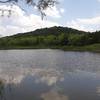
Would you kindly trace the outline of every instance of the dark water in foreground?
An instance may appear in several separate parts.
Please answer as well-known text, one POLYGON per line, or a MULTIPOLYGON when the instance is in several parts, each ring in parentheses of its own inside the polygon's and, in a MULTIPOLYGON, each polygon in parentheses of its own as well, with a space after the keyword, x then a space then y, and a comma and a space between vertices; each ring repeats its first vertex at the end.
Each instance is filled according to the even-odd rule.
POLYGON ((3 88, 0 88, 0 100, 100 100, 100 55, 99 53, 79 52, 66 52, 58 50, 51 50, 47 49, 45 50, 4 50, 0 51, 0 78, 3 82, 3 88))

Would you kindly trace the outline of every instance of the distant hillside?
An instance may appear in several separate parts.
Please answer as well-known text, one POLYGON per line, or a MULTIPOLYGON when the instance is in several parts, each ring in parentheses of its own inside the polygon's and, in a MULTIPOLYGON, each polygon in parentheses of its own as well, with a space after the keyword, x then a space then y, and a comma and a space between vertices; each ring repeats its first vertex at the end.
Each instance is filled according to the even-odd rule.
POLYGON ((19 33, 15 35, 12 36, 14 37, 19 36, 17 37, 24 36, 31 36, 36 35, 34 36, 39 35, 58 35, 62 33, 70 34, 74 34, 72 33, 76 34, 80 34, 84 33, 83 34, 88 32, 82 31, 81 31, 74 29, 66 27, 59 27, 61 26, 58 27, 54 26, 56 27, 46 28, 38 29, 34 31, 23 33, 19 33))
POLYGON ((38 49, 45 48, 67 48, 67 50, 94 50, 96 51, 98 48, 98 52, 100 49, 100 45, 97 44, 100 44, 100 31, 96 32, 91 32, 93 33, 82 31, 80 31, 75 29, 64 27, 52 27, 50 28, 38 29, 34 31, 31 32, 21 33, 11 36, 3 37, 0 38, 0 49, 21 49, 25 48, 23 49, 38 48, 38 49), (91 46, 90 46, 89 45, 93 45, 91 46), (84 48, 85 45, 85 49, 84 48), (88 46, 90 47, 88 48, 88 46))

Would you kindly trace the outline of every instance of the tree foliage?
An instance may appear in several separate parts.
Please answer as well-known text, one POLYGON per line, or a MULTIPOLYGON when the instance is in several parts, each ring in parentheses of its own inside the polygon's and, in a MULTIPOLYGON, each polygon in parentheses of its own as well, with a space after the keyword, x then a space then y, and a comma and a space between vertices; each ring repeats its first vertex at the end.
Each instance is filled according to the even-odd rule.
MULTIPOLYGON (((55 0, 21 0, 30 6, 36 7, 41 14, 42 20, 44 16, 46 16, 45 12, 43 11, 45 10, 49 7, 55 6, 56 3, 57 5, 57 1, 55 0)), ((20 6, 18 4, 20 0, 0 0, 0 3, 4 4, 9 3, 12 8, 13 5, 17 5, 20 6)), ((2 10, 2 16, 6 10, 7 11, 9 12, 9 17, 11 15, 12 11, 12 9, 7 10, 9 9, 0 9, 1 12, 2 10)), ((23 9, 21 6, 19 7, 22 9, 23 9)))
POLYGON ((0 38, 0 48, 8 48, 25 47, 30 47, 28 48, 32 47, 32 48, 36 47, 41 48, 42 46, 45 47, 53 47, 70 46, 86 46, 88 45, 100 43, 100 32, 92 32, 92 33, 80 31, 74 29, 63 27, 53 27, 49 28, 39 29, 37 30, 32 32, 24 33, 22 35, 22 33, 11 36, 5 37, 0 38))

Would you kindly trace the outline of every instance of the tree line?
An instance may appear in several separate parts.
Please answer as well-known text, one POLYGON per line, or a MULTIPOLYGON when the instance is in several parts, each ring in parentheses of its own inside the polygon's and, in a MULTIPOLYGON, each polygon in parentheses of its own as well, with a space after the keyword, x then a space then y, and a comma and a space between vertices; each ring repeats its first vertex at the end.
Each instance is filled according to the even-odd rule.
POLYGON ((53 28, 48 28, 37 30, 33 32, 31 32, 20 34, 15 35, 6 37, 0 38, 0 46, 1 48, 5 47, 9 48, 7 47, 18 47, 16 46, 25 47, 33 47, 37 46, 39 47, 43 46, 47 47, 56 46, 82 46, 98 43, 100 43, 100 32, 92 32, 94 33, 80 31, 68 28, 56 27, 51 27, 53 28), (50 33, 54 31, 56 33, 50 33))

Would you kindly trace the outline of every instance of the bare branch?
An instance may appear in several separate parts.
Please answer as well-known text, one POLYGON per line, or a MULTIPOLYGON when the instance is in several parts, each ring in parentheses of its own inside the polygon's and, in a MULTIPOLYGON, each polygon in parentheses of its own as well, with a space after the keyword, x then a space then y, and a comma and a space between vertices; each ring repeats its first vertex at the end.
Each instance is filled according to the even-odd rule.
MULTIPOLYGON (((35 0, 23 0, 22 1, 27 3, 25 4, 27 4, 34 7, 35 6, 36 6, 41 15, 41 16, 43 20, 44 16, 46 16, 45 12, 44 14, 44 9, 45 11, 48 7, 55 6, 56 3, 57 5, 57 0, 38 0, 38 2, 35 2, 35 0)), ((10 5, 10 3, 14 5, 18 4, 19 1, 20 0, 7 0, 3 1, 5 0, 0 0, 0 3, 7 4, 5 3, 9 3, 10 5)), ((2 10, 2 14, 4 14, 4 11, 6 10, 2 10)), ((9 10, 9 14, 11 15, 11 10, 9 10)), ((21 6, 20 8, 23 10, 24 10, 21 6)), ((19 6, 20 5, 18 5, 18 6, 19 6)))
POLYGON ((8 0, 4 1, 0 0, 0 3, 7 3, 14 2, 18 2, 18 0, 8 0))

